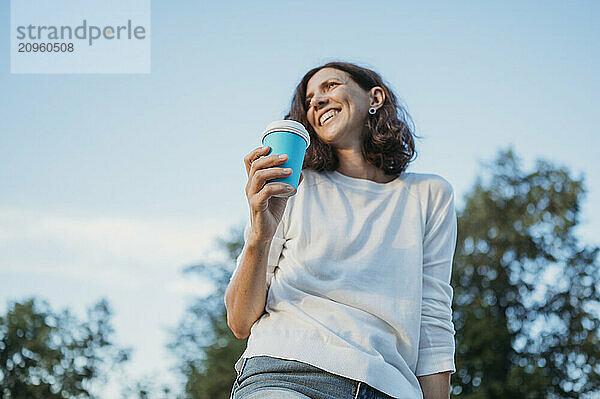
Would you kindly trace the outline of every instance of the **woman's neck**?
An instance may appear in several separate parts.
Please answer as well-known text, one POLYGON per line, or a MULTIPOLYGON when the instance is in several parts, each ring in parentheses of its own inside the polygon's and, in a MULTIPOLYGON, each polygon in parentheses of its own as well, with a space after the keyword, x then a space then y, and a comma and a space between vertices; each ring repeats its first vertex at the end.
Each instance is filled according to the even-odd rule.
POLYGON ((387 183, 395 179, 397 175, 387 175, 383 170, 372 165, 364 159, 359 149, 358 153, 355 149, 338 149, 336 152, 339 162, 338 172, 349 177, 370 180, 379 183, 387 183))

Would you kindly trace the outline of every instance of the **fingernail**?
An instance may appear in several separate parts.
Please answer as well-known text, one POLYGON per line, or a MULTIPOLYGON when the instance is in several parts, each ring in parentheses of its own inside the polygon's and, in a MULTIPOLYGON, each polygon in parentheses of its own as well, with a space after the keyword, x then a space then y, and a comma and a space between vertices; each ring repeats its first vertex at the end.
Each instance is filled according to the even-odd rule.
POLYGON ((282 159, 286 159, 287 155, 283 154, 284 155, 279 155, 279 159, 284 160, 282 159))

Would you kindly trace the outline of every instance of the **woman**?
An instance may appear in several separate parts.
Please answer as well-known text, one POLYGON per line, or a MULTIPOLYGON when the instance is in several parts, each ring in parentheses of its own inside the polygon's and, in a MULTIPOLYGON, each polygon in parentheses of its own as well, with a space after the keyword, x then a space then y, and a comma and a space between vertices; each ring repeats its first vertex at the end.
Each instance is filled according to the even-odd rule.
POLYGON ((452 260, 456 243, 456 217, 452 186, 439 175, 404 172, 415 155, 413 134, 407 123, 408 116, 376 72, 348 63, 334 62, 309 70, 296 89, 287 118, 301 122, 309 131, 311 142, 305 157, 301 182, 294 197, 280 198, 273 195, 294 193, 282 184, 265 184, 266 180, 288 176, 291 172, 278 167, 287 160, 269 154, 270 148, 257 148, 245 157, 248 179, 246 192, 250 208, 250 218, 244 233, 245 243, 225 295, 229 327, 239 339, 249 337, 247 349, 236 364, 237 375, 232 392, 234 399, 267 398, 449 398, 450 373, 454 372, 454 329, 451 312, 452 290, 450 282, 452 260))

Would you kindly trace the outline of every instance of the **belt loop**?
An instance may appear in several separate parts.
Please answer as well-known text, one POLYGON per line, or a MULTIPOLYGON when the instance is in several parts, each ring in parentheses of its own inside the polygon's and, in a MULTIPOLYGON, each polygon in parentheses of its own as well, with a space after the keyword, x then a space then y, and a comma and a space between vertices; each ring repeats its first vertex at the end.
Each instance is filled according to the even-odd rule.
POLYGON ((237 373, 229 399, 233 399, 236 391, 239 386, 240 385, 239 380, 244 370, 245 366, 246 363, 248 359, 244 357, 243 356, 239 358, 234 367, 237 373), (239 370, 238 369, 238 364, 240 365, 239 370))
POLYGON ((356 394, 354 398, 355 399, 357 399, 359 394, 361 384, 360 380, 357 387, 357 389, 356 394))
POLYGON ((248 360, 248 358, 243 358, 243 360, 238 373, 236 380, 238 383, 239 385, 239 379, 242 375, 245 368, 245 366, 248 360))
POLYGON ((244 358, 244 360, 241 368, 240 375, 240 377, 243 373, 247 362, 249 358, 244 358))

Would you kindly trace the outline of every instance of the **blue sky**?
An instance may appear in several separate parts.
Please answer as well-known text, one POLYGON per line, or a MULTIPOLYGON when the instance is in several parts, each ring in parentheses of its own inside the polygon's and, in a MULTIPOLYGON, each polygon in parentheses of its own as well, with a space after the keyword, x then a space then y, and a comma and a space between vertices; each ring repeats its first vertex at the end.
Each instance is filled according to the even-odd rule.
POLYGON ((600 175, 596 152, 600 145, 596 120, 600 94, 600 52, 596 43, 600 33, 600 3, 591 1, 475 2, 351 2, 255 2, 152 1, 150 75, 10 75, 9 2, 0 2, 0 295, 0 310, 4 312, 8 302, 34 294, 49 301, 56 308, 69 307, 79 314, 103 295, 113 304, 117 342, 137 349, 128 372, 134 376, 163 373, 174 361, 162 347, 168 339, 164 329, 175 326, 187 303, 210 287, 180 274, 183 267, 216 257, 213 240, 247 218, 243 156, 259 145, 261 130, 272 120, 283 118, 295 86, 308 69, 334 59, 348 60, 377 70, 406 106, 416 125, 418 157, 408 171, 441 174, 455 187, 458 209, 475 178, 483 172, 480 162, 491 161, 499 150, 512 146, 528 169, 538 157, 569 168, 574 176, 584 175, 588 191, 578 232, 584 243, 599 244, 595 232, 600 231, 600 175))

